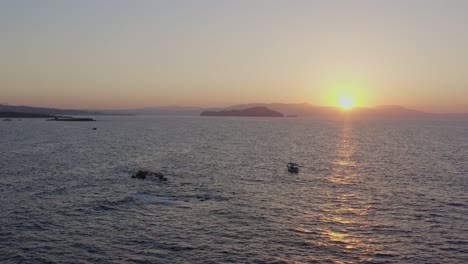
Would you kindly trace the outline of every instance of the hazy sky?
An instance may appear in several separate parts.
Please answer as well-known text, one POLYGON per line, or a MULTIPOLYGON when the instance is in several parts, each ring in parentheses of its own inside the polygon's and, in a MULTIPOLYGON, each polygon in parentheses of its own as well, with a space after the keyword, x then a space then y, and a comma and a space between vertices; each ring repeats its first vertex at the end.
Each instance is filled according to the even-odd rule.
POLYGON ((79 108, 117 108, 170 105, 217 106, 254 102, 307 102, 318 105, 336 105, 341 96, 350 96, 360 106, 395 104, 431 111, 468 111, 468 1, 432 0, 401 0, 281 1, 224 1, 218 0, 116 1, 44 1, 0 0, 0 103, 79 108))

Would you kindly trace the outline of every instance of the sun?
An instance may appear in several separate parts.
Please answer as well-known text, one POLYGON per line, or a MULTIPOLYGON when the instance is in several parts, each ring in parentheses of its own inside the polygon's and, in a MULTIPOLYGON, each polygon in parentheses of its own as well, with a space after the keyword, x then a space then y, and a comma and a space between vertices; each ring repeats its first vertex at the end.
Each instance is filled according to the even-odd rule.
POLYGON ((339 104, 342 109, 346 110, 350 109, 354 106, 354 102, 352 98, 348 97, 344 97, 340 99, 339 104))
POLYGON ((355 78, 342 78, 342 81, 331 81, 322 85, 325 87, 328 105, 339 108, 343 111, 350 111, 358 107, 363 107, 366 103, 368 95, 368 89, 365 89, 368 85, 365 81, 359 80, 355 78))

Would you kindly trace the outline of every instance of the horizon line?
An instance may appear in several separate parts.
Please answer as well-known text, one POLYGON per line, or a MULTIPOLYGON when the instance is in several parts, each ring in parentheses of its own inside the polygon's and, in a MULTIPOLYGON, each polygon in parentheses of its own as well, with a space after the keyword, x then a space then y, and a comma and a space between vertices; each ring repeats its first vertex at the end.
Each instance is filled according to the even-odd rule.
MULTIPOLYGON (((66 110, 100 111, 118 111, 133 110, 154 109, 158 109, 172 111, 196 110, 197 109, 203 110, 210 109, 227 109, 238 106, 247 105, 271 105, 275 104, 290 105, 308 105, 312 107, 318 107, 340 109, 339 106, 324 105, 312 104, 308 102, 292 103, 277 102, 265 103, 243 103, 233 104, 226 106, 204 106, 182 105, 170 105, 148 106, 137 107, 115 108, 84 108, 48 106, 29 105, 21 104, 16 105, 10 104, 6 102, 2 102, 0 105, 3 105, 17 107, 23 107, 46 108, 66 110), (171 108, 186 108, 181 110, 173 109, 168 109, 171 108)), ((434 114, 468 114, 468 111, 464 112, 438 112, 426 111, 415 108, 402 105, 394 104, 382 104, 384 105, 362 106, 356 106, 344 111, 351 111, 359 109, 372 109, 382 107, 396 107, 401 108, 407 110, 416 111, 421 113, 434 114)))

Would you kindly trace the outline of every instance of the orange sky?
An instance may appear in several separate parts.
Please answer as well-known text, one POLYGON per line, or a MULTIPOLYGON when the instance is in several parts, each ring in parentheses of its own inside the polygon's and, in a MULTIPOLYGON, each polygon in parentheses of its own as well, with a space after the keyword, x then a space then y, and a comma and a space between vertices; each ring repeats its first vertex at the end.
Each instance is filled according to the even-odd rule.
POLYGON ((208 1, 124 2, 107 1, 33 2, 8 1, 0 3, 0 30, 2 37, 0 50, 0 103, 69 108, 125 108, 173 105, 218 107, 243 103, 262 102, 310 103, 317 105, 338 105, 342 97, 350 97, 356 106, 397 105, 433 112, 468 112, 468 11, 468 1, 370 1, 208 1))

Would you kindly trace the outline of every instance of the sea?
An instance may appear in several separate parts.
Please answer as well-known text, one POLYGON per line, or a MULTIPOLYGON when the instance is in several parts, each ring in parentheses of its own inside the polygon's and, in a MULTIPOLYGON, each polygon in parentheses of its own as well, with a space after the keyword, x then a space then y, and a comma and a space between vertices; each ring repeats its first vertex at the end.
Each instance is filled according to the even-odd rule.
POLYGON ((468 263, 468 122, 444 121, 331 121, 302 118, 115 116, 96 116, 97 122, 57 122, 40 119, 14 119, 9 122, 0 122, 0 263, 468 263), (139 170, 163 173, 167 181, 154 177, 138 179, 130 177, 139 170), (289 173, 286 166, 289 161, 301 164, 299 174, 289 173))

